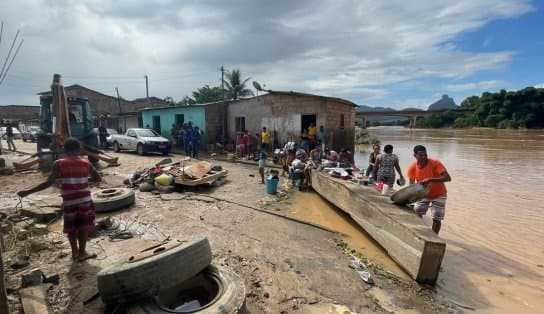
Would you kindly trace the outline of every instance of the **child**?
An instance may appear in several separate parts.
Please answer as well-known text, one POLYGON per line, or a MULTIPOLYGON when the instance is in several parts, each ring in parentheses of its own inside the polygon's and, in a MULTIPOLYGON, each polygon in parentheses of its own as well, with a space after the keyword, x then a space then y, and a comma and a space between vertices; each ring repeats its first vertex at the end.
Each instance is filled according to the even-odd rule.
POLYGON ((28 189, 22 190, 17 193, 21 198, 31 194, 45 189, 53 185, 57 179, 60 179, 61 185, 61 193, 63 200, 64 233, 67 233, 72 251, 72 259, 80 262, 92 258, 96 258, 96 254, 87 252, 86 247, 89 232, 94 228, 94 220, 95 216, 94 209, 88 182, 89 173, 93 181, 100 181, 100 177, 96 170, 89 161, 78 156, 81 148, 79 140, 72 138, 68 138, 64 144, 64 151, 67 156, 53 163, 51 173, 46 181, 28 189))
POLYGON ((265 151, 265 148, 263 147, 260 152, 259 155, 258 165, 259 167, 259 174, 261 178, 261 184, 263 184, 265 183, 264 178, 264 170, 266 162, 267 155, 265 151))

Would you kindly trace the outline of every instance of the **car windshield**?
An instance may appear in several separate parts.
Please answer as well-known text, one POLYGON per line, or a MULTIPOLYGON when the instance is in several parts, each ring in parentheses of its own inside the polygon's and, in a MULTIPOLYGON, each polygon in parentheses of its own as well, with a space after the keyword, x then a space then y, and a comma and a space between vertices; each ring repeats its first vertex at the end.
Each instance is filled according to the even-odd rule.
POLYGON ((148 129, 141 129, 136 131, 138 135, 138 136, 143 137, 159 137, 159 136, 154 130, 148 129))
POLYGON ((30 127, 29 130, 31 132, 38 132, 40 130, 39 127, 30 127))

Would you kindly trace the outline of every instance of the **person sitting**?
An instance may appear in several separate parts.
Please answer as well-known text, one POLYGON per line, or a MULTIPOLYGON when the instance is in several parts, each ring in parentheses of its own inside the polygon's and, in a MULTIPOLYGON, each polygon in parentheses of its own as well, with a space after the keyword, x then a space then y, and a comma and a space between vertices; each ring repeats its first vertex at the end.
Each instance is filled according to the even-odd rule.
POLYGON ((354 158, 349 149, 342 149, 340 154, 339 161, 341 163, 346 164, 353 168, 355 168, 354 158))
POLYGON ((323 156, 323 151, 322 153, 321 145, 316 145, 314 149, 310 152, 310 159, 312 163, 316 166, 322 165, 321 164, 323 156))
POLYGON ((335 151, 328 148, 325 149, 324 159, 326 159, 330 161, 338 162, 340 159, 340 155, 335 151))
POLYGON ((303 189, 303 185, 305 182, 304 178, 305 176, 305 170, 307 165, 306 164, 304 160, 304 156, 300 153, 296 153, 295 158, 291 164, 291 167, 290 172, 292 181, 294 186, 298 186, 298 189, 301 190, 303 189))

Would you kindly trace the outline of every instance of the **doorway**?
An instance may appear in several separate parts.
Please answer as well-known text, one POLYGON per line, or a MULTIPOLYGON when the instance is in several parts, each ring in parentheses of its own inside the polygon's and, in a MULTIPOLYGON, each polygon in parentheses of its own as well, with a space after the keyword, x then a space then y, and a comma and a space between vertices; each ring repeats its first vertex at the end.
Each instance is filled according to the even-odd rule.
POLYGON ((316 125, 316 115, 314 114, 310 114, 312 115, 301 115, 301 132, 302 132, 309 127, 312 122, 315 127, 316 125))
POLYGON ((161 129, 160 116, 152 116, 152 127, 157 133, 161 134, 161 129))

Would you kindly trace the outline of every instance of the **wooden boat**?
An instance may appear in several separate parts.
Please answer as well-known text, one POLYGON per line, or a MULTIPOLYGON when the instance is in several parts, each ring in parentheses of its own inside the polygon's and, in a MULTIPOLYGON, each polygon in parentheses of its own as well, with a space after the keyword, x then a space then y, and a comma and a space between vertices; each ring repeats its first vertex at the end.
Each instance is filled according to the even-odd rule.
POLYGON ((316 192, 348 214, 377 242, 383 247, 396 263, 406 271, 412 278, 421 283, 434 284, 437 279, 444 254, 446 245, 444 241, 440 238, 414 213, 406 207, 397 206, 391 202, 387 196, 382 196, 374 186, 359 186, 349 181, 333 178, 326 174, 316 171, 311 171, 311 185, 316 192))

